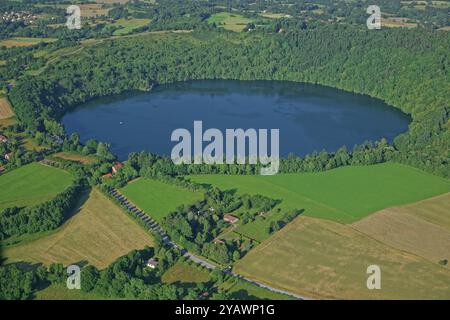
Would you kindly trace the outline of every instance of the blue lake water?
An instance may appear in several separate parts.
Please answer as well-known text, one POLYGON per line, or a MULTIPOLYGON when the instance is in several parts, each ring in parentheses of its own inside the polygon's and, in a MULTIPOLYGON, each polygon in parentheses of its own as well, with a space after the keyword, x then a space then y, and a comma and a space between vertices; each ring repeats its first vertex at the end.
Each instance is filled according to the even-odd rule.
POLYGON ((302 155, 324 149, 332 152, 344 145, 350 148, 367 140, 377 140, 384 137, 391 142, 395 136, 406 131, 410 120, 409 116, 377 99, 316 85, 310 85, 288 82, 256 81, 206 80, 171 84, 157 87, 147 93, 131 94, 97 99, 80 106, 65 115, 62 121, 68 133, 79 132, 82 142, 92 138, 110 143, 112 152, 124 160, 130 152, 145 150, 159 154, 169 155, 175 143, 170 140, 172 131, 178 128, 187 128, 193 133, 193 121, 198 120, 203 121, 203 130, 210 128, 219 128, 224 133, 226 128, 280 129, 280 155, 285 156, 291 153, 302 155))

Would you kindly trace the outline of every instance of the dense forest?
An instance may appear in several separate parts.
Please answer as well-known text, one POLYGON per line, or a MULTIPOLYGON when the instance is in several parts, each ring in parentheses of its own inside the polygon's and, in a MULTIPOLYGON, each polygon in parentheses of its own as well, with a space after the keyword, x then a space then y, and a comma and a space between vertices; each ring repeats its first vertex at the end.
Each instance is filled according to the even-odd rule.
POLYGON ((357 27, 343 26, 325 26, 320 28, 277 34, 237 34, 201 31, 186 35, 166 34, 119 39, 88 47, 81 53, 69 57, 49 66, 43 75, 25 78, 10 92, 10 99, 19 118, 33 131, 45 131, 44 119, 58 119, 68 110, 79 104, 95 97, 116 94, 129 90, 149 90, 152 85, 195 79, 284 80, 315 83, 373 96, 379 98, 411 115, 412 119, 408 132, 397 137, 394 143, 395 150, 389 160, 395 160, 410 164, 444 176, 450 176, 448 162, 449 132, 448 128, 450 92, 450 66, 448 55, 450 44, 448 33, 428 30, 387 30, 371 31, 357 27))

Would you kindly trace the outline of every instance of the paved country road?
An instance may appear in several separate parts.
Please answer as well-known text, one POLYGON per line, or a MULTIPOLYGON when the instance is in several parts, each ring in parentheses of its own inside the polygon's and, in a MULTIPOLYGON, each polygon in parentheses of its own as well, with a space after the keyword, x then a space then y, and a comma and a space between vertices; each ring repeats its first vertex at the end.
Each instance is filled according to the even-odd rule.
MULTIPOLYGON (((110 188, 108 192, 113 197, 132 212, 152 231, 161 235, 163 240, 166 245, 180 249, 182 255, 195 262, 211 270, 216 269, 216 265, 197 256, 180 247, 170 239, 161 226, 147 214, 136 206, 116 189, 110 188)), ((233 272, 230 270, 224 270, 225 273, 271 291, 277 293, 288 295, 288 296, 303 300, 312 300, 312 298, 300 295, 284 290, 275 288, 233 272)))

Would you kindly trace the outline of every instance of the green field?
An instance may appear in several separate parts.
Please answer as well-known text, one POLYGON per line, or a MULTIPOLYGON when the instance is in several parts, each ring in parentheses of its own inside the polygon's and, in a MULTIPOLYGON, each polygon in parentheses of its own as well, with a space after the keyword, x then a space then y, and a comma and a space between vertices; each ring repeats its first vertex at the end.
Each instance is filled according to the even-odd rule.
MULTIPOLYGON (((109 299, 100 295, 96 293, 90 292, 85 292, 81 290, 69 290, 65 284, 53 284, 40 291, 36 292, 34 299, 37 300, 104 300, 109 299)), ((109 298, 110 299, 114 298, 109 298)))
POLYGON ((160 221, 168 214, 179 206, 185 204, 191 204, 203 198, 202 194, 198 192, 194 192, 177 186, 171 185, 155 180, 141 178, 130 183, 119 191, 158 222, 160 221))
POLYGON ((32 205, 43 202, 52 198, 66 187, 70 185, 72 178, 71 174, 62 170, 37 163, 33 163, 6 173, 0 176, 0 209, 16 206, 20 207, 32 205))
POLYGON ((417 169, 403 165, 391 163, 369 166, 350 166, 324 172, 316 173, 281 174, 270 176, 251 176, 199 175, 190 177, 193 181, 212 184, 222 189, 237 189, 239 193, 259 194, 282 200, 280 207, 284 209, 304 209, 306 215, 333 220, 344 223, 351 223, 371 213, 385 208, 414 202, 450 191, 450 184, 448 180, 431 175, 417 169))
POLYGON ((180 260, 174 265, 165 272, 161 278, 162 282, 170 284, 175 283, 179 283, 192 284, 205 282, 209 281, 210 277, 209 271, 202 269, 197 265, 192 265, 192 262, 190 263, 180 260))
POLYGON ((132 19, 128 20, 124 19, 121 19, 116 22, 113 25, 117 27, 120 27, 120 29, 115 30, 113 33, 114 36, 120 36, 125 35, 130 33, 134 30, 138 28, 142 27, 150 23, 151 19, 132 19))
POLYGON ((211 24, 215 23, 218 26, 231 31, 239 32, 243 30, 247 24, 253 20, 243 17, 242 15, 226 12, 222 12, 220 13, 214 14, 209 17, 207 21, 211 24))
POLYGON ((246 281, 240 281, 234 278, 233 278, 223 283, 220 287, 221 289, 226 291, 228 295, 230 295, 232 299, 245 300, 288 300, 295 299, 286 295, 273 292, 266 289, 253 284, 246 281))

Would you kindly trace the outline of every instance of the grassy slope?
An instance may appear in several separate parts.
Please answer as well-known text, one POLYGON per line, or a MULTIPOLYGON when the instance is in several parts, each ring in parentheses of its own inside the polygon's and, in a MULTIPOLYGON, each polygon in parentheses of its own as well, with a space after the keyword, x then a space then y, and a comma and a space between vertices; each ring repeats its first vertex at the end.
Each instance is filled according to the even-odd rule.
POLYGON ((280 205, 283 209, 304 208, 306 215, 347 223, 355 221, 373 212, 392 206, 410 203, 450 191, 450 182, 446 180, 407 166, 391 163, 387 163, 378 165, 345 167, 320 173, 281 174, 271 176, 226 176, 222 175, 196 176, 191 177, 194 181, 213 184, 223 189, 237 189, 241 193, 260 194, 283 200, 280 205))
POLYGON ((58 158, 66 160, 74 161, 78 162, 82 164, 91 164, 98 161, 97 157, 93 155, 82 155, 78 153, 74 152, 59 152, 54 154, 49 157, 52 160, 58 160, 58 158))
POLYGON ((0 175, 0 209, 15 206, 28 206, 43 202, 52 198, 70 184, 72 177, 70 174, 62 170, 36 163, 33 163, 0 175))
POLYGON ((325 220, 312 218, 303 216, 296 220, 254 249, 235 265, 236 272, 274 286, 311 297, 326 298, 359 299, 450 299, 450 270, 416 256, 394 249, 356 231, 349 226, 325 220), (381 290, 368 290, 366 286, 367 276, 366 271, 368 266, 374 264, 381 267, 381 290))
POLYGON ((130 199, 134 203, 148 214, 152 216, 155 220, 160 221, 169 213, 175 209, 180 205, 185 204, 191 204, 203 198, 202 193, 193 192, 186 189, 154 180, 148 179, 139 179, 130 183, 119 191, 130 199))
POLYGON ((60 227, 46 236, 9 247, 4 248, 3 254, 8 259, 7 263, 20 261, 50 263, 57 262, 68 264, 86 261, 99 268, 105 267, 119 257, 134 249, 141 249, 147 245, 151 246, 153 241, 150 235, 146 232, 112 202, 97 190, 93 189, 85 203, 80 207, 79 211, 60 227))

